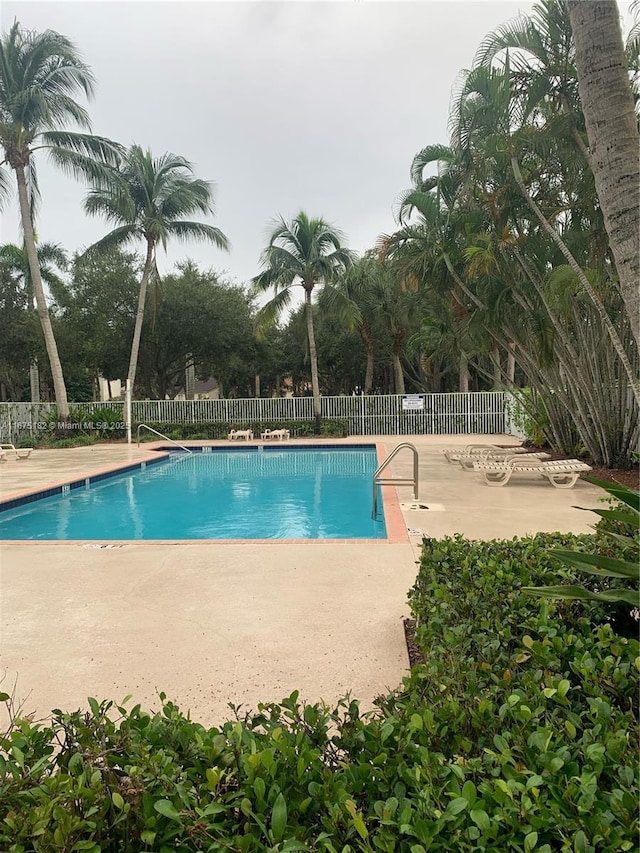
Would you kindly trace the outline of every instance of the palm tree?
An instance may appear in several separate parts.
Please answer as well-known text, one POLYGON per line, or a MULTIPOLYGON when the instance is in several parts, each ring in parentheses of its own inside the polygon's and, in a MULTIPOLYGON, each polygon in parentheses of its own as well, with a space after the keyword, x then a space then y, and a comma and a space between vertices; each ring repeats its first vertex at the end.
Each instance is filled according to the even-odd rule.
POLYGON ((9 31, 0 37, 0 144, 4 152, 4 159, 0 166, 8 165, 16 174, 21 221, 32 284, 49 359, 60 420, 67 420, 69 412, 65 383, 47 305, 37 255, 33 221, 39 197, 34 152, 45 149, 54 163, 75 175, 96 175, 106 161, 113 161, 118 146, 108 140, 88 134, 72 132, 63 129, 70 123, 90 131, 90 123, 86 111, 73 97, 77 92, 89 97, 93 94, 93 77, 90 70, 81 60, 73 44, 63 36, 50 30, 40 33, 24 31, 16 21, 9 31))
MULTIPOLYGON (((628 353, 616 326, 609 316, 597 290, 591 284, 584 270, 572 253, 563 237, 560 226, 565 221, 561 204, 553 211, 556 222, 546 215, 534 196, 540 195, 544 182, 536 157, 540 149, 548 152, 552 138, 547 127, 536 128, 531 113, 523 109, 513 91, 509 61, 503 68, 497 69, 480 66, 465 75, 458 95, 454 100, 453 128, 455 146, 461 149, 474 150, 485 163, 498 163, 503 172, 509 163, 512 174, 526 204, 574 271, 581 286, 593 302, 627 376, 630 389, 636 401, 640 405, 640 386, 628 353), (521 126, 513 129, 516 122, 521 126)), ((566 151, 559 147, 559 155, 566 155, 566 151)))
POLYGON ((546 132, 557 129, 568 131, 592 170, 619 278, 619 285, 636 341, 640 341, 640 296, 637 286, 640 269, 638 254, 638 236, 640 229, 640 210, 638 150, 640 143, 634 112, 633 94, 629 79, 629 64, 637 61, 637 31, 631 33, 627 58, 620 30, 618 6, 614 1, 544 0, 534 6, 531 17, 519 17, 486 36, 476 55, 476 65, 488 67, 498 58, 506 59, 514 88, 529 108, 536 107, 545 111, 546 132), (585 123, 590 146, 585 143, 585 123), (603 108, 609 113, 600 115, 603 108))
POLYGON ((458 363, 461 393, 469 390, 469 346, 460 342, 468 337, 466 330, 475 312, 485 312, 486 306, 480 297, 470 289, 463 277, 458 231, 468 224, 468 212, 461 208, 460 199, 464 174, 462 164, 456 152, 446 146, 430 144, 415 156, 411 168, 413 187, 400 194, 396 219, 402 227, 391 236, 381 235, 378 245, 400 277, 408 281, 417 280, 421 285, 425 320, 423 327, 411 337, 410 349, 415 351, 424 345, 432 349, 433 341, 451 341, 458 336, 460 345, 450 347, 449 353, 458 363), (434 323, 432 306, 441 307, 442 316, 434 323), (425 177, 425 169, 437 165, 437 176, 425 177))
POLYGON ((193 165, 178 155, 167 153, 155 159, 150 151, 134 144, 123 156, 119 164, 98 180, 85 201, 85 210, 91 214, 98 214, 117 226, 87 251, 99 251, 122 246, 142 238, 146 244, 146 254, 140 286, 128 374, 129 388, 133 391, 136 373, 148 285, 152 276, 157 279, 156 254, 158 243, 165 249, 169 238, 206 240, 221 249, 227 250, 229 246, 227 238, 219 229, 208 224, 182 219, 192 213, 213 214, 213 188, 212 183, 193 177, 193 165))
POLYGON ((626 56, 620 28, 618 7, 615 0, 592 0, 588 3, 566 0, 574 38, 579 89, 589 141, 591 167, 594 173, 596 188, 619 278, 621 293, 628 313, 636 343, 640 345, 640 292, 637 285, 640 275, 640 260, 638 249, 640 234, 640 165, 638 157, 640 141, 626 56))
MULTIPOLYGON (((5 244, 0 247, 0 259, 4 261, 8 269, 21 281, 28 298, 29 304, 36 308, 31 272, 26 247, 13 244, 5 244)), ((55 269, 64 270, 68 267, 68 259, 62 247, 53 243, 45 243, 37 246, 38 263, 42 279, 50 288, 51 284, 61 286, 61 281, 55 269)), ((40 402, 40 383, 38 361, 34 356, 30 363, 30 378, 31 402, 40 402)))
POLYGON ((545 102, 553 107, 552 115, 547 114, 547 122, 563 123, 565 135, 570 136, 577 147, 587 159, 588 153, 584 138, 584 119, 582 115, 575 69, 575 50, 568 13, 564 0, 543 0, 533 6, 531 17, 520 15, 487 35, 483 40, 475 56, 474 65, 489 67, 497 63, 509 61, 513 86, 529 106, 542 106, 545 102))
POLYGON ((276 296, 259 311, 258 326, 267 326, 291 303, 292 286, 300 286, 304 289, 307 332, 311 370, 314 414, 316 432, 320 434, 321 422, 321 408, 316 347, 313 324, 312 293, 317 286, 332 280, 351 266, 353 261, 353 254, 342 245, 343 235, 321 218, 310 218, 302 211, 288 223, 282 218, 275 221, 268 245, 260 257, 264 271, 253 279, 254 289, 258 292, 266 292, 273 288, 276 296))
POLYGON ((357 259, 333 285, 323 289, 318 306, 335 317, 346 329, 358 331, 366 352, 366 367, 363 391, 365 395, 371 394, 374 375, 376 337, 379 325, 380 307, 377 297, 380 288, 375 285, 387 273, 383 265, 376 258, 374 252, 369 251, 362 257, 357 259))

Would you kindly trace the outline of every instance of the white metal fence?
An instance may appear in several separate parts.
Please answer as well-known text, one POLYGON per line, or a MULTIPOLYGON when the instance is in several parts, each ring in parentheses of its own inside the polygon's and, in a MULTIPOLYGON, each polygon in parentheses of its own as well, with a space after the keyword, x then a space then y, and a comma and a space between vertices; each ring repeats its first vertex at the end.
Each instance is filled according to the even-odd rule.
MULTIPOLYGON (((322 419, 345 421, 349 434, 374 435, 505 433, 509 428, 506 415, 508 395, 504 392, 422 394, 423 409, 404 410, 402 395, 384 395, 322 398, 322 419)), ((309 397, 259 398, 183 401, 133 401, 132 406, 132 423, 171 424, 223 423, 236 426, 293 421, 313 422, 313 400, 309 397)), ((56 411, 52 403, 0 403, 0 441, 15 442, 22 437, 49 428, 47 421, 56 411)), ((89 419, 101 409, 109 409, 125 418, 123 402, 95 402, 70 405, 80 411, 89 419)))

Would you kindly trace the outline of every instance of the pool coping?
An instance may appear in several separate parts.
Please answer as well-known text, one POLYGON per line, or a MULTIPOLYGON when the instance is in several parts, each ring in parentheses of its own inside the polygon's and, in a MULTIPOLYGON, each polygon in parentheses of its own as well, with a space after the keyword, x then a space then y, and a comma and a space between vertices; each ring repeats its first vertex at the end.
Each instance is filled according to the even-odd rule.
MULTIPOLYGON (((391 486, 381 486, 383 512, 387 536, 379 539, 346 538, 340 539, 156 539, 134 540, 97 539, 87 540, 2 540, 3 546, 14 545, 62 546, 71 545, 103 550, 111 547, 169 545, 271 545, 362 544, 373 545, 406 544, 410 542, 409 536, 395 488, 391 486)), ((170 454, 166 449, 166 442, 144 443, 149 449, 144 458, 108 466, 76 476, 34 488, 10 493, 0 500, 0 513, 45 498, 61 494, 127 472, 141 469, 169 458, 170 454)), ((379 465, 385 461, 388 455, 383 442, 362 442, 357 445, 335 445, 342 447, 375 447, 379 465)), ((317 444, 294 445, 285 441, 268 445, 268 450, 291 448, 308 449, 315 446, 326 449, 332 446, 328 444, 317 444)), ((262 446, 262 443, 247 442, 241 446, 235 445, 231 449, 235 451, 262 446)), ((193 448, 208 447, 226 452, 228 445, 194 444, 193 448)))

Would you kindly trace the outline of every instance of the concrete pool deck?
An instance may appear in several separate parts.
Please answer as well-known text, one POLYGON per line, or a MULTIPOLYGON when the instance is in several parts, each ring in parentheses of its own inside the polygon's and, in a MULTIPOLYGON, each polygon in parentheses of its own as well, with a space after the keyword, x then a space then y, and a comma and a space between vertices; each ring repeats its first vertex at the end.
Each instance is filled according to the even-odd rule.
MULTIPOLYGON (((414 503, 411 487, 397 490, 408 535, 402 542, 292 544, 216 543, 166 545, 149 543, 3 543, 0 548, 0 690, 14 693, 26 712, 43 718, 54 706, 69 710, 85 706, 87 696, 120 700, 129 693, 147 709, 158 709, 160 690, 202 724, 217 724, 230 716, 229 701, 251 710, 260 701, 278 701, 297 688, 303 700, 334 702, 349 691, 368 709, 376 696, 399 684, 408 667, 402 620, 409 612, 405 597, 415 579, 422 535, 440 537, 458 532, 472 538, 509 538, 539 531, 588 532, 596 518, 572 506, 596 506, 602 491, 581 480, 570 490, 553 489, 545 480, 516 475, 506 488, 488 488, 478 476, 445 462, 441 448, 476 442, 518 444, 509 436, 356 436, 341 440, 296 440, 290 443, 382 443, 389 453, 403 439, 414 443, 420 453, 420 504, 430 509, 409 509, 414 503)), ((100 445, 66 450, 37 450, 28 461, 9 461, 0 467, 0 499, 148 457, 150 446, 100 445)), ((404 451, 390 464, 393 475, 408 475, 412 456, 404 451)))

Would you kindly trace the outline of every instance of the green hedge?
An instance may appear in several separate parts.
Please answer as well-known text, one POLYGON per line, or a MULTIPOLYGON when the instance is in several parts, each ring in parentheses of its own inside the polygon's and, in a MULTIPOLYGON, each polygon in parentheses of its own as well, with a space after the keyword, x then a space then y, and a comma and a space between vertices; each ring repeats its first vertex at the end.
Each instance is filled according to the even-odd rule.
MULTIPOLYGON (((67 429, 56 429, 57 419, 55 412, 46 416, 47 430, 24 442, 25 446, 61 448, 87 445, 112 439, 123 440, 127 431, 121 428, 123 413, 109 408, 96 408, 91 414, 72 408, 67 429)), ((208 422, 173 424, 161 422, 147 424, 172 440, 207 440, 226 439, 231 429, 251 429, 256 437, 268 429, 288 429, 292 437, 314 437, 314 423, 307 421, 208 422)), ((327 419, 322 422, 322 436, 346 437, 349 433, 348 423, 343 420, 327 419)), ((158 441, 158 436, 146 430, 142 430, 140 436, 141 442, 158 441)), ((132 425, 133 438, 136 439, 137 423, 132 425)))
MULTIPOLYGON (((314 425, 311 421, 286 420, 284 421, 241 421, 189 423, 185 424, 149 423, 148 425, 170 438, 174 440, 213 440, 226 439, 231 429, 251 429, 256 439, 268 429, 285 429, 290 431, 291 437, 314 437, 314 425)), ((347 422, 342 420, 322 420, 322 436, 346 437, 349 433, 347 422)), ((157 441, 158 437, 146 430, 141 430, 141 441, 157 441)), ((134 424, 133 428, 134 434, 138 426, 134 424)))
POLYGON ((124 421, 124 416, 122 408, 102 407, 98 404, 93 407, 92 412, 87 412, 84 408, 72 407, 67 421, 63 428, 59 422, 57 412, 55 408, 43 417, 43 421, 48 427, 35 435, 32 443, 37 447, 63 448, 88 445, 106 440, 121 439, 126 436, 126 431, 123 427, 124 421))
POLYGON ((347 852, 514 851, 609 853, 637 849, 638 641, 616 635, 601 605, 555 604, 523 595, 519 587, 571 578, 570 570, 552 562, 549 546, 597 548, 597 538, 553 535, 506 542, 475 543, 460 538, 425 541, 419 573, 411 598, 425 660, 395 693, 380 699, 374 715, 362 715, 357 702, 346 699, 335 708, 300 705, 296 693, 281 704, 261 705, 257 712, 208 730, 189 719, 161 695, 164 711, 155 715, 91 700, 88 714, 56 712, 51 726, 18 719, 0 742, 0 849, 10 851, 118 851, 308 851, 347 852))
POLYGON ((477 797, 473 807, 460 805, 462 815, 460 849, 475 839, 474 823, 490 850, 635 850, 638 791, 635 772, 638 749, 638 642, 613 631, 620 609, 578 602, 551 602, 526 596, 520 587, 576 581, 572 571, 548 554, 551 547, 615 553, 614 545, 600 536, 563 536, 556 534, 509 541, 469 542, 460 537, 438 541, 425 539, 419 575, 409 597, 418 623, 417 640, 425 654, 425 663, 417 668, 402 701, 410 707, 425 703, 423 718, 430 730, 430 747, 459 764, 460 798, 464 798, 464 785, 471 781, 477 797))

